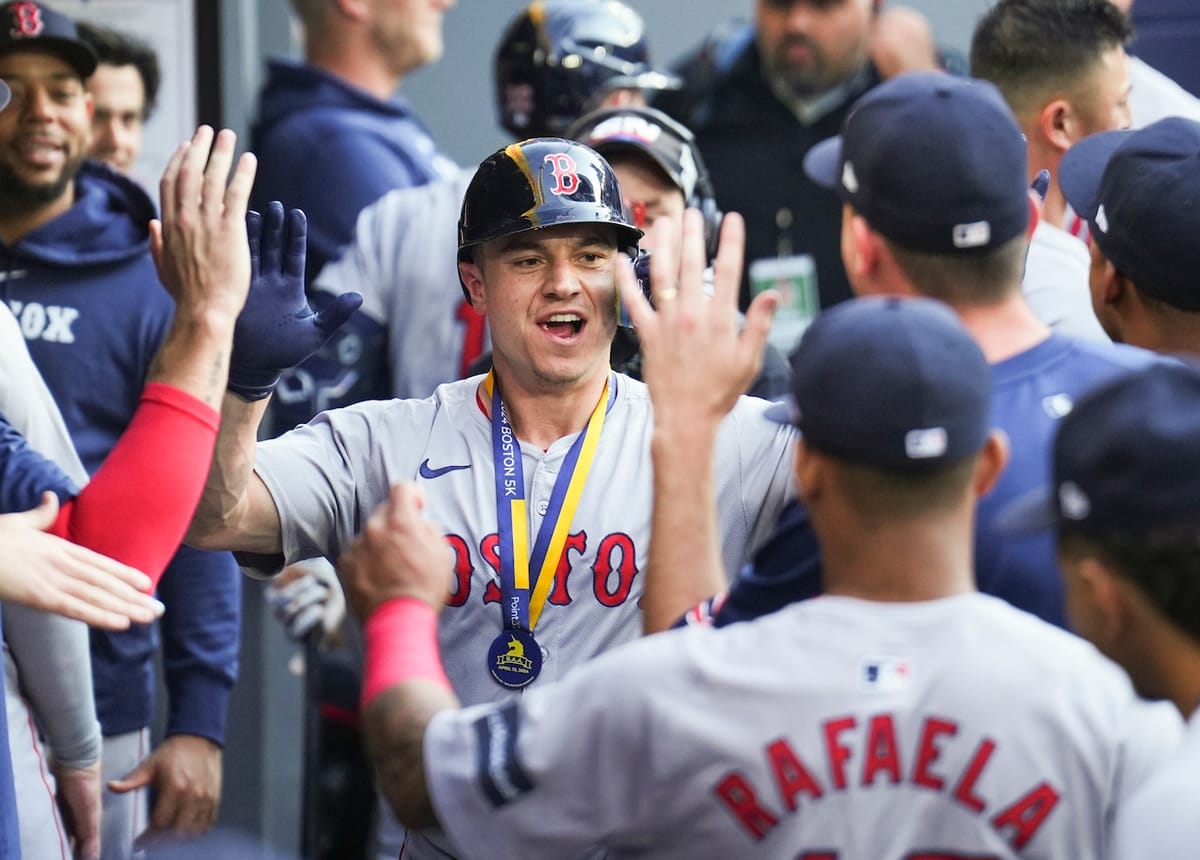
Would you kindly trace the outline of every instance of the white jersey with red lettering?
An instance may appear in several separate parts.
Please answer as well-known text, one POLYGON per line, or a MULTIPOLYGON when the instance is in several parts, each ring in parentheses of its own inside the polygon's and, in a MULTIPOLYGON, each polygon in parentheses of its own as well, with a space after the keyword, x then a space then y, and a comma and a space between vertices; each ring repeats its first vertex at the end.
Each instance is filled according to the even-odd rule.
MULTIPOLYGON (((481 376, 440 386, 429 399, 368 402, 320 414, 311 423, 259 445, 256 466, 279 510, 286 563, 317 555, 336 560, 397 481, 416 481, 426 496, 426 515, 444 529, 456 556, 450 603, 440 616, 440 641, 447 672, 461 701, 468 704, 510 699, 519 694, 492 679, 488 650, 504 630, 498 571, 498 525, 492 425, 478 397, 481 376)), ((543 610, 533 633, 542 656, 541 672, 530 687, 542 686, 615 645, 641 636, 642 567, 647 557, 652 504, 651 405, 646 385, 614 372, 609 379, 613 397, 543 610)), ((721 427, 715 463, 719 521, 727 571, 736 571, 770 533, 792 490, 793 431, 762 417, 768 401, 743 396, 721 427)), ((520 444, 529 521, 529 547, 546 517, 556 479, 577 434, 555 441, 546 452, 533 445, 520 444)), ((440 856, 415 850, 411 834, 404 857, 440 856)))
POLYGON ((1182 723, 1170 708, 1138 701, 1125 675, 1087 643, 991 596, 971 594, 922 603, 877 603, 829 595, 805 601, 758 620, 721 629, 689 628, 646 638, 607 655, 514 703, 439 713, 429 725, 424 744, 427 783, 439 817, 463 857, 505 860, 577 857, 586 846, 604 845, 612 858, 783 860, 937 860, 1000 858, 1105 858, 1113 810, 1177 742, 1182 723))

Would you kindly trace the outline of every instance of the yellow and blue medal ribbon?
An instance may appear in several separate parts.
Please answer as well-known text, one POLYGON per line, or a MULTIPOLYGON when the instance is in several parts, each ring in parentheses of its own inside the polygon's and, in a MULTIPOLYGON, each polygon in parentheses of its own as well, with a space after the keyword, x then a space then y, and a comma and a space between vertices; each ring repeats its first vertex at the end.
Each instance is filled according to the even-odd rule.
POLYGON ((579 434, 565 458, 554 485, 532 552, 528 548, 528 519, 521 452, 492 373, 483 384, 491 396, 493 441, 498 522, 501 602, 505 627, 488 650, 488 666, 493 678, 504 687, 521 688, 532 682, 540 672, 543 654, 532 633, 547 600, 558 563, 594 457, 610 400, 609 381, 594 408, 583 433, 579 434), (530 583, 530 570, 537 570, 537 579, 530 583))

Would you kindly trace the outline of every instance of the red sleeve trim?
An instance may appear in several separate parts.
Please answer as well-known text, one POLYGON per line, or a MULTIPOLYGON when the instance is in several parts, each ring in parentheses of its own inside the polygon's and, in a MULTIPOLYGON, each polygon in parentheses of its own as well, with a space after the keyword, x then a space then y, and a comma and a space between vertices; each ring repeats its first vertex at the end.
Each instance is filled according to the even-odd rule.
POLYGON ((75 499, 63 506, 52 532, 141 570, 151 577, 155 586, 179 546, 201 496, 211 461, 220 417, 217 411, 181 389, 161 383, 148 383, 128 427, 92 479, 75 499))

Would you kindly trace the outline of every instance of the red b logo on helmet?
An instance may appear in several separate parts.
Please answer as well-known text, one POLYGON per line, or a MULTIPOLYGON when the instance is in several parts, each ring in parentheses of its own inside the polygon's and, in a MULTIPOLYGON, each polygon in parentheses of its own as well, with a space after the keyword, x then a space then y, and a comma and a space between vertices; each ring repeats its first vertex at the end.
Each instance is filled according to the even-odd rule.
POLYGON ((579 182, 575 161, 568 155, 564 153, 552 153, 545 156, 544 161, 550 165, 555 182, 555 185, 549 190, 556 195, 572 195, 579 189, 579 182))
POLYGON ((11 35, 18 37, 35 37, 42 33, 44 26, 40 9, 35 2, 19 2, 13 4, 9 7, 11 12, 13 25, 11 35))

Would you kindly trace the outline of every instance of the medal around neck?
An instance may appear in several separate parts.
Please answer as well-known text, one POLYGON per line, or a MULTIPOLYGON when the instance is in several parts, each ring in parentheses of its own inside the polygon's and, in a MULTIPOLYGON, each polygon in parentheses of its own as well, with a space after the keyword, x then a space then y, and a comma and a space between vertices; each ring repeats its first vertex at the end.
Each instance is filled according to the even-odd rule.
POLYGON ((495 681, 504 687, 518 689, 526 686, 536 679, 541 671, 543 659, 541 649, 531 632, 517 628, 509 628, 500 633, 494 640, 488 651, 488 668, 495 681))

